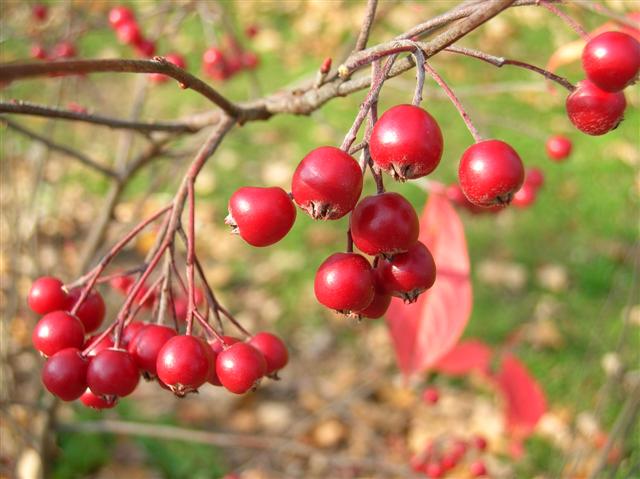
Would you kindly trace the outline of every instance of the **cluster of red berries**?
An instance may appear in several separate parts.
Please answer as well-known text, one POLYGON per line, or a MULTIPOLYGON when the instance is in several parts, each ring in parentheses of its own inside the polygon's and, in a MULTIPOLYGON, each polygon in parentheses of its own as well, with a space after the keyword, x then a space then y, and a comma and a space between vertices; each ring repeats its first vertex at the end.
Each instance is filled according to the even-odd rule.
POLYGON ((77 305, 83 291, 79 287, 67 291, 59 278, 41 277, 34 282, 28 295, 28 305, 35 312, 42 315, 32 334, 33 345, 47 359, 42 371, 42 382, 51 393, 66 401, 80 399, 86 406, 98 409, 113 407, 119 398, 129 395, 136 389, 141 375, 149 380, 154 380, 180 397, 195 391, 206 383, 224 387, 233 393, 241 394, 257 386, 263 376, 277 378, 277 372, 288 363, 288 351, 281 339, 268 332, 257 333, 245 341, 229 336, 206 339, 198 336, 182 334, 175 328, 133 320, 120 330, 118 326, 88 337, 99 328, 105 317, 105 304, 99 292, 91 291, 81 305, 77 305))
POLYGON ((77 55, 77 51, 73 43, 68 41, 61 41, 53 46, 50 52, 40 43, 36 43, 31 46, 30 55, 32 58, 42 60, 55 60, 75 57, 77 55))
POLYGON ((154 42, 144 37, 139 25, 136 20, 135 13, 130 9, 123 6, 116 6, 109 11, 108 18, 109 24, 115 32, 118 39, 122 44, 133 46, 136 51, 140 56, 147 57, 151 57, 155 54, 156 47, 154 42))
POLYGON ((469 440, 459 439, 453 439, 445 441, 429 442, 422 451, 411 458, 410 465, 413 470, 418 473, 424 473, 429 478, 433 479, 446 477, 451 470, 458 468, 467 455, 473 455, 475 456, 467 467, 468 473, 471 477, 483 477, 487 475, 487 469, 483 461, 476 457, 487 449, 487 442, 484 437, 478 435, 469 440))
POLYGON ((582 65, 587 78, 579 83, 573 92, 567 97, 566 108, 570 121, 581 131, 590 135, 602 135, 616 128, 622 120, 626 106, 626 100, 622 90, 637 80, 640 69, 640 43, 634 37, 623 32, 610 31, 601 34, 589 40, 582 53, 582 65))
MULTIPOLYGON (((217 81, 224 81, 229 79, 243 70, 253 70, 259 65, 259 58, 255 52, 244 50, 234 37, 230 35, 225 35, 223 43, 223 48, 212 46, 205 51, 202 58, 202 62, 203 70, 206 75, 217 81), (225 55, 224 51, 228 52, 225 55)), ((246 32, 249 37, 254 36, 257 32, 254 27, 246 32)))

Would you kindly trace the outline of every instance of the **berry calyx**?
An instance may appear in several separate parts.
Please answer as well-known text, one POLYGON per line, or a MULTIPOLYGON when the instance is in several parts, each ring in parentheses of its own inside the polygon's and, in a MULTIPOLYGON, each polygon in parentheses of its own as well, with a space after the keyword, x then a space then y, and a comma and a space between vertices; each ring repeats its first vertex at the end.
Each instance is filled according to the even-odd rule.
POLYGON ((546 152, 550 159, 557 161, 561 161, 567 158, 570 154, 572 150, 572 143, 570 139, 564 136, 560 135, 555 135, 550 137, 547 141, 545 146, 546 152))
POLYGON ((88 388, 87 388, 84 393, 80 396, 80 400, 84 406, 94 409, 98 410, 109 409, 113 408, 117 403, 117 398, 112 396, 106 398, 95 394, 88 388))
POLYGON ((108 349, 100 352, 90 362, 87 372, 87 385, 94 394, 101 396, 112 396, 123 397, 132 393, 136 388, 139 381, 139 374, 137 366, 130 354, 123 350, 119 349, 108 349))
POLYGON ((317 299, 321 304, 344 314, 360 311, 368 307, 374 299, 375 289, 373 271, 367 259, 357 253, 335 253, 326 259, 317 270, 314 283, 314 291, 317 299))
POLYGON ((599 88, 589 80, 583 80, 577 84, 576 89, 566 98, 566 108, 569 119, 579 130, 587 134, 595 136, 602 135, 616 128, 623 119, 626 102, 623 92, 610 93, 599 88))
POLYGON ((35 348, 45 356, 51 356, 61 350, 68 348, 81 348, 84 342, 84 328, 81 322, 74 316, 64 311, 54 311, 41 318, 34 328, 32 335, 32 341, 35 348))
POLYGON ((290 230, 294 223, 296 216, 296 209, 288 194, 280 187, 240 187, 231 197, 228 204, 229 214, 224 222, 232 227, 232 232, 238 234, 248 243, 257 247, 269 246, 281 240, 290 230))
POLYGON ((288 362, 288 351, 283 341, 276 335, 266 332, 260 332, 251 337, 248 343, 258 350, 264 356, 266 363, 266 370, 265 375, 271 375, 282 369, 288 362))
POLYGON ((177 335, 167 341, 158 353, 156 366, 158 379, 170 388, 177 396, 182 397, 188 393, 197 391, 198 387, 205 383, 209 377, 210 369, 214 366, 211 362, 213 356, 213 352, 208 344, 199 337, 185 335, 177 335))
POLYGON ((237 394, 242 394, 256 386, 266 371, 266 362, 264 356, 254 347, 246 343, 238 342, 219 353, 216 362, 216 369, 217 375, 222 385, 228 390, 237 394))
POLYGON ((142 372, 146 379, 155 377, 157 372, 156 367, 158 354, 165 344, 176 335, 176 330, 165 326, 154 324, 150 324, 142 328, 129 343, 127 349, 137 366, 142 372))
POLYGON ((429 249, 422 242, 418 242, 406 252, 396 255, 390 260, 384 259, 380 261, 376 269, 376 274, 379 275, 379 280, 387 292, 402 299, 407 303, 415 302, 420 294, 433 286, 436 278, 436 265, 429 249))
POLYGON ((404 181, 428 175, 438 166, 443 152, 443 137, 437 122, 428 112, 419 107, 411 105, 398 105, 389 109, 382 115, 373 128, 369 145, 371 157, 377 166, 386 171, 396 180, 404 181))
POLYGON ((313 150, 305 156, 295 170, 292 181, 292 196, 297 205, 313 218, 323 220, 334 220, 342 217, 352 210, 356 204, 361 193, 363 184, 363 176, 359 166, 354 158, 338 148, 325 146, 313 150))
POLYGON ((54 277, 41 277, 34 281, 30 289, 27 300, 30 309, 36 313, 43 315, 54 311, 65 310, 68 308, 70 301, 68 293, 64 290, 62 281, 54 277))
POLYGON ((81 354, 78 348, 67 348, 59 351, 47 359, 42 370, 41 379, 47 390, 64 401, 71 401, 79 398, 83 393, 87 387, 86 378, 88 362, 81 354))
POLYGON ((516 151, 509 145, 503 141, 491 139, 478 142, 471 146, 464 152, 459 165, 458 174, 460 187, 469 201, 477 206, 488 207, 495 205, 504 205, 510 203, 513 196, 523 184, 524 178, 524 167, 522 161, 516 151))
MULTIPOLYGON (((85 333, 90 333, 98 329, 105 318, 106 308, 102 295, 97 290, 92 290, 81 305, 76 313, 77 318, 81 321, 85 329, 85 333)), ((69 293, 71 307, 73 307, 80 297, 83 289, 79 287, 77 288, 73 288, 69 293)))
POLYGON ((354 244, 363 252, 370 255, 376 255, 381 254, 389 256, 406 251, 417 242, 419 233, 419 222, 418 217, 413 207, 402 195, 392 192, 389 192, 366 197, 357 204, 350 219, 350 227, 354 244))
POLYGON ((618 92, 635 81, 640 70, 640 43, 633 37, 625 33, 616 31, 608 31, 600 34, 589 40, 582 53, 582 65, 588 79, 601 89, 610 92, 618 92))

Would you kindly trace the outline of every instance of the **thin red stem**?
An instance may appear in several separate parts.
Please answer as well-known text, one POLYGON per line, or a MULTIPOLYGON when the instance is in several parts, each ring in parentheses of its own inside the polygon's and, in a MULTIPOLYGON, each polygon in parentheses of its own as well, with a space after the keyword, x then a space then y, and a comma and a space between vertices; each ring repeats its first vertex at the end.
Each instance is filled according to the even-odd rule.
POLYGON ((589 40, 590 36, 582 26, 570 16, 555 6, 544 0, 540 0, 539 4, 560 18, 582 38, 585 40, 589 40))
POLYGON ((196 311, 195 298, 195 270, 194 266, 195 252, 195 203, 194 182, 189 180, 188 187, 188 218, 187 241, 187 256, 186 260, 187 272, 188 300, 187 325, 186 335, 192 334, 193 320, 194 312, 196 311))

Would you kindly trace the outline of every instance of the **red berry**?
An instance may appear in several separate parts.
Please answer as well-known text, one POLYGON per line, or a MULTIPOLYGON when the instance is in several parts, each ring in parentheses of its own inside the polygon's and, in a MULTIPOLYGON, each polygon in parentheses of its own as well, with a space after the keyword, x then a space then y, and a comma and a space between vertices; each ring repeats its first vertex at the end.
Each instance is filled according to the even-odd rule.
POLYGON ((238 342, 219 353, 216 362, 216 370, 219 380, 226 389, 237 394, 241 394, 256 386, 261 377, 266 373, 266 362, 264 356, 254 347, 246 343, 238 342))
POLYGON ((565 160, 570 154, 572 150, 572 143, 570 139, 564 136, 560 135, 556 135, 549 138, 546 143, 546 152, 550 159, 557 161, 565 160))
POLYGON ((460 161, 458 173, 459 183, 466 197, 474 204, 485 207, 508 204, 514 195, 522 185, 524 180, 524 167, 522 161, 516 151, 508 144, 499 140, 484 140, 469 147, 464 153, 460 161))
POLYGON ((52 57, 55 59, 64 58, 71 58, 76 56, 77 52, 75 47, 72 43, 67 41, 63 41, 54 46, 52 53, 52 57))
POLYGON ((32 341, 35 348, 46 356, 50 356, 63 349, 70 348, 81 348, 84 342, 84 328, 81 322, 75 317, 64 311, 54 311, 42 317, 35 327, 32 334, 32 341))
POLYGON ((39 59, 46 59, 47 57, 47 53, 43 46, 39 44, 33 44, 31 47, 30 51, 30 55, 32 58, 39 59))
POLYGON ((133 321, 124 327, 120 343, 121 347, 126 349, 131 342, 134 338, 148 323, 136 321, 133 321))
POLYGON ((139 381, 139 373, 136 364, 130 354, 123 350, 119 349, 108 349, 100 352, 91 360, 87 372, 87 384, 93 393, 100 396, 114 396, 123 397, 132 393, 135 389, 139 381))
POLYGON ((135 281, 131 276, 118 276, 113 278, 109 282, 110 286, 121 293, 125 295, 131 286, 135 281))
POLYGON ((482 451, 486 450, 487 446, 487 441, 485 437, 480 435, 477 435, 473 437, 472 442, 473 446, 477 449, 481 451, 482 451))
POLYGON ((126 23, 135 22, 135 15, 132 10, 126 7, 122 6, 117 6, 112 8, 109 12, 108 19, 109 23, 113 29, 118 29, 122 25, 126 23))
POLYGON ((423 391, 422 398, 425 403, 432 404, 436 404, 439 400, 439 393, 437 389, 433 387, 429 387, 431 388, 427 388, 423 391))
POLYGON ((444 472, 443 468, 440 464, 433 462, 429 463, 426 467, 426 473, 427 477, 435 479, 437 478, 441 478, 443 476, 444 472))
POLYGON ((443 152, 443 137, 437 122, 429 113, 419 107, 411 105, 398 105, 386 111, 380 118, 373 128, 369 146, 372 159, 380 168, 388 172, 397 180, 403 181, 421 177, 429 174, 438 166, 443 152))
POLYGON ((392 255, 406 251, 417 242, 419 233, 419 222, 418 217, 413 207, 402 195, 392 192, 389 192, 366 197, 357 204, 350 219, 351 234, 355 245, 363 252, 370 255, 392 255))
POLYGON ((283 341, 275 335, 267 332, 260 332, 251 337, 248 343, 257 349, 264 356, 266 363, 266 370, 265 375, 269 375, 282 369, 288 363, 288 351, 283 341))
POLYGON ((46 5, 40 4, 35 4, 32 8, 32 14, 35 20, 39 22, 42 22, 46 20, 48 16, 48 8, 46 5))
POLYGON ((616 128, 623 119, 624 111, 626 107, 626 100, 623 92, 610 93, 599 88, 587 79, 577 83, 576 89, 566 98, 566 109, 570 120, 579 130, 587 134, 595 136, 602 135, 616 128))
POLYGON ((582 65, 588 79, 601 89, 610 92, 618 92, 635 81, 640 70, 640 42, 626 33, 615 31, 608 31, 600 34, 589 40, 582 53, 582 65))
POLYGON ((406 302, 414 302, 422 292, 432 287, 436 278, 436 265, 429 249, 422 242, 418 242, 406 252, 396 255, 390 260, 384 259, 380 261, 376 269, 380 281, 386 291, 391 294, 402 298, 406 302))
POLYGON ((116 29, 116 33, 118 40, 122 43, 128 45, 137 44, 143 40, 138 24, 134 20, 130 20, 120 24, 116 29))
POLYGON ((87 387, 86 378, 88 362, 81 354, 77 348, 67 348, 59 351, 47 359, 41 374, 42 381, 48 391, 65 401, 71 401, 79 398, 83 393, 87 387))
POLYGON ((152 57, 156 50, 156 46, 154 42, 150 40, 142 38, 134 44, 135 49, 138 54, 143 57, 152 57))
POLYGON ((542 170, 538 168, 531 168, 526 171, 525 183, 530 185, 537 189, 538 189, 544 185, 544 181, 545 179, 544 174, 542 170))
MULTIPOLYGON (((101 294, 97 290, 92 290, 87 297, 78 310, 76 314, 77 318, 82 322, 85 329, 85 333, 90 333, 98 329, 102 323, 104 319, 106 311, 106 307, 101 294)), ((78 288, 74 288, 68 293, 73 307, 81 295, 83 288, 79 287, 78 288)))
POLYGON ((320 265, 315 276, 314 289, 317 300, 325 306, 346 314, 363 310, 369 306, 373 300, 375 292, 374 278, 373 271, 367 259, 357 253, 335 253, 329 257, 320 265))
POLYGON ((473 478, 474 477, 481 477, 486 475, 487 474, 487 470, 485 464, 481 461, 476 461, 470 465, 469 470, 473 478))
POLYGON ((488 212, 492 212, 494 207, 486 208, 478 206, 470 202, 464 194, 464 193, 458 184, 453 184, 448 186, 446 190, 446 195, 449 200, 455 205, 468 211, 473 214, 478 214, 488 212))
POLYGON ((249 38, 254 38, 259 32, 259 27, 255 24, 250 24, 252 25, 248 25, 245 29, 245 35, 249 38))
MULTIPOLYGON (((186 69, 186 63, 184 58, 182 55, 175 53, 170 53, 164 56, 166 61, 173 64, 178 67, 182 69, 186 69)), ((169 80, 169 76, 157 73, 153 73, 149 75, 150 82, 158 84, 163 83, 169 80)))
POLYGON ((241 341, 240 339, 232 336, 225 335, 221 337, 224 341, 224 346, 222 345, 220 341, 216 339, 210 340, 209 343, 212 348, 214 352, 219 353, 223 350, 225 346, 230 346, 241 341))
POLYGON ((211 362, 213 356, 213 352, 208 344, 200 338, 194 336, 178 335, 167 341, 158 353, 156 366, 158 378, 172 390, 176 395, 181 397, 190 392, 194 392, 199 387, 206 382, 210 374, 210 369, 214 366, 211 362))
POLYGON ((456 462, 460 460, 466 453, 467 449, 467 444, 463 439, 458 439, 454 441, 451 450, 451 455, 455 460, 456 462))
POLYGON ((308 213, 312 218, 324 220, 341 218, 353 209, 357 202, 362 190, 363 182, 363 176, 359 166, 355 159, 345 152, 337 148, 329 146, 324 146, 313 150, 305 156, 295 170, 292 181, 292 196, 297 205, 308 213))
POLYGON ((153 324, 149 324, 140 330, 130 342, 127 349, 138 368, 150 377, 156 376, 156 365, 159 352, 166 343, 176 335, 176 331, 169 327, 153 324))
POLYGON ((534 204, 537 196, 537 190, 534 186, 526 182, 514 196, 512 201, 512 205, 521 208, 526 208, 534 204))
POLYGON ((113 396, 105 397, 99 396, 94 394, 88 387, 82 395, 81 394, 80 400, 84 406, 97 410, 110 409, 117 405, 117 398, 113 396))
POLYGON ((224 222, 231 226, 233 233, 238 233, 248 243, 257 247, 264 247, 275 243, 282 239, 289 231, 293 225, 296 217, 296 209, 288 194, 282 188, 276 187, 263 188, 257 187, 241 187, 231 197, 228 204, 229 215, 224 222))
POLYGON ((374 280, 375 292, 373 300, 367 308, 357 312, 362 317, 372 319, 377 319, 381 317, 386 313, 391 301, 391 295, 386 292, 378 277, 378 275, 374 274, 374 280))
POLYGON ((247 69, 255 69, 259 64, 259 58, 257 54, 253 52, 243 52, 240 57, 240 61, 243 67, 247 69))
POLYGON ((224 55, 221 50, 216 47, 210 47, 203 53, 203 70, 215 80, 225 80, 229 75, 227 63, 224 55))
POLYGON ((43 315, 54 311, 65 310, 69 307, 70 299, 67 292, 63 289, 63 283, 58 279, 54 277, 41 277, 33 282, 29 292, 27 301, 30 309, 36 313, 43 315))
POLYGON ((86 340, 83 346, 83 350, 85 350, 91 346, 93 346, 91 350, 87 354, 88 357, 92 357, 98 354, 100 351, 111 348, 114 346, 113 340, 107 335, 96 344, 94 344, 98 339, 102 333, 97 333, 86 340))
MULTIPOLYGON (((217 357, 220 352, 224 349, 222 343, 216 339, 208 341, 212 351, 212 361, 213 367, 211 368, 209 376, 207 380, 210 384, 217 386, 223 386, 219 379, 217 375, 216 367, 217 357)), ((229 336, 222 336, 226 346, 229 346, 236 343, 241 341, 237 338, 229 336)))
POLYGON ((442 458, 441 462, 441 466, 444 471, 447 471, 455 467, 458 461, 456 457, 454 455, 450 454, 451 455, 446 455, 442 458))

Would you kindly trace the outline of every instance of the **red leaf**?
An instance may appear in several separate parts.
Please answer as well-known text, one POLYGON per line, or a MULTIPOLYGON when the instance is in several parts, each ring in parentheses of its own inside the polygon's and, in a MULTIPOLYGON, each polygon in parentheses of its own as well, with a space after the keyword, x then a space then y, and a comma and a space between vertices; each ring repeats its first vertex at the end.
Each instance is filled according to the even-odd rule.
POLYGON ((525 437, 531 434, 539 420, 546 410, 546 399, 541 387, 531 375, 524 364, 508 352, 503 358, 500 371, 496 375, 496 382, 505 399, 506 407, 505 412, 507 427, 511 434, 517 437, 525 437))
POLYGON ((403 304, 401 300, 394 298, 386 316, 395 348, 398 365, 406 377, 432 366, 456 344, 467 323, 471 312, 472 302, 472 292, 469 277, 469 260, 463 224, 455 210, 443 195, 432 193, 421 217, 420 241, 427 245, 434 257, 437 268, 437 278, 433 287, 421 295, 416 303, 409 305, 403 304))
POLYGON ((457 344, 435 364, 434 369, 441 373, 454 376, 460 376, 465 375, 474 370, 488 373, 492 354, 491 348, 485 343, 479 340, 467 340, 457 344))

